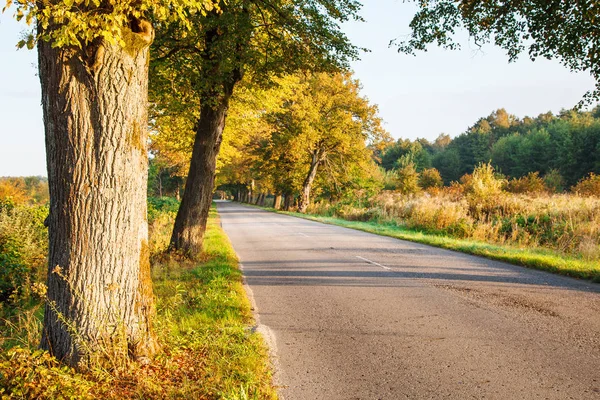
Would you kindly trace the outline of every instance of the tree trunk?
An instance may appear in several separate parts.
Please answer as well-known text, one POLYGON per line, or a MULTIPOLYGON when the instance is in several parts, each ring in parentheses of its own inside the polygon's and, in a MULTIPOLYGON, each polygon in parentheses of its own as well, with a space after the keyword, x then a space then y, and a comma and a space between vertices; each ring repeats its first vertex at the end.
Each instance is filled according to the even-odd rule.
POLYGON ((161 197, 163 196, 162 189, 162 180, 160 172, 159 172, 158 176, 159 192, 159 197, 161 197))
POLYGON ((294 200, 294 196, 290 193, 288 193, 284 195, 284 210, 286 211, 290 211, 291 207, 292 208, 294 200))
POLYGON ((276 194, 274 200, 274 207, 277 211, 278 210, 281 208, 282 201, 282 197, 281 194, 276 194))
POLYGON ((265 193, 261 193, 259 196, 258 206, 264 207, 265 203, 266 194, 265 193))
POLYGON ((202 105, 201 114, 196 129, 196 133, 190 167, 181 203, 177 215, 171 239, 171 248, 181 251, 187 256, 194 258, 200 254, 209 211, 212 201, 212 194, 215 176, 216 158, 219 152, 225 121, 229 96, 214 108, 209 105, 202 105))
POLYGON ((101 362, 108 353, 117 358, 130 356, 144 358, 152 356, 158 348, 152 329, 152 322, 155 312, 149 261, 146 193, 148 176, 147 143, 147 113, 148 49, 152 32, 132 28, 141 33, 123 30, 126 47, 97 42, 84 51, 54 48, 42 40, 38 41, 39 70, 42 92, 50 198, 49 231, 49 265, 47 297, 41 346, 59 359, 71 365, 101 362))
POLYGON ((304 181, 302 189, 299 200, 298 212, 305 213, 309 204, 310 200, 310 191, 313 183, 316 176, 318 167, 320 163, 320 160, 316 154, 313 154, 311 163, 309 171, 304 181))

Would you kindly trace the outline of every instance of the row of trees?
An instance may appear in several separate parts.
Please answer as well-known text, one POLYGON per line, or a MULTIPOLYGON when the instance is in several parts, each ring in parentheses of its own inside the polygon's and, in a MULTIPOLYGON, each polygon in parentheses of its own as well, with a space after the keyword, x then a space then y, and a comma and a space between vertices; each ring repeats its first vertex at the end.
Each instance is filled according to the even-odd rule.
MULTIPOLYGON (((172 247, 194 257, 200 250, 213 187, 214 175, 229 103, 235 89, 243 80, 259 87, 268 87, 276 77, 303 71, 331 71, 345 67, 358 51, 340 30, 339 25, 349 19, 359 19, 360 2, 352 0, 227 0, 130 0, 111 2, 80 0, 14 1, 15 16, 37 27, 20 45, 32 48, 37 44, 47 152, 48 181, 50 196, 47 306, 45 311, 42 347, 70 364, 89 361, 102 353, 102 345, 117 349, 116 353, 144 359, 153 355, 159 349, 152 331, 153 301, 147 245, 146 198, 147 179, 148 65, 152 76, 152 124, 159 133, 168 130, 160 119, 169 117, 177 122, 170 130, 174 139, 184 135, 193 144, 186 184, 172 236, 172 247), (154 41, 151 63, 149 48, 154 41)), ((443 45, 448 43, 447 34, 463 23, 478 40, 495 34, 497 43, 517 54, 523 41, 535 42, 529 54, 556 57, 571 68, 589 70, 598 78, 596 10, 584 1, 565 2, 558 0, 532 5, 491 1, 481 2, 446 1, 420 3, 423 11, 414 18, 412 39, 400 48, 410 52, 436 40, 443 45)), ((308 113, 309 128, 292 103, 270 115, 270 122, 281 141, 289 146, 297 142, 286 138, 301 128, 313 137, 326 130, 308 113)), ((298 148, 309 149, 314 156, 313 169, 353 168, 334 156, 331 150, 363 143, 364 135, 358 141, 307 146, 299 139, 298 148)), ((364 129, 363 115, 341 112, 335 121, 364 129)), ((311 190, 303 191, 304 202, 311 190)), ((304 181, 314 180, 309 172, 304 181)))
POLYGON ((29 38, 19 44, 31 48, 37 44, 45 130, 50 201, 47 305, 45 310, 42 346, 69 364, 91 363, 106 350, 144 360, 159 351, 152 326, 154 307, 147 241, 146 194, 148 175, 148 71, 152 71, 153 122, 157 116, 173 115, 191 121, 193 149, 181 204, 173 231, 172 248, 194 258, 200 253, 212 191, 215 167, 230 97, 242 77, 256 85, 268 85, 274 76, 299 70, 337 70, 357 56, 358 49, 349 42, 338 26, 347 19, 358 19, 359 3, 353 0, 265 1, 161 0, 124 1, 98 3, 85 0, 52 0, 45 2, 15 1, 16 17, 36 26, 29 38), (153 60, 149 50, 153 43, 153 60))
MULTIPOLYGON (((378 172, 366 144, 376 142, 387 136, 377 115, 377 108, 359 95, 360 85, 347 71, 333 74, 322 73, 290 75, 277 79, 277 86, 267 89, 260 89, 247 86, 240 88, 232 100, 218 163, 217 185, 231 193, 239 200, 262 197, 267 194, 274 194, 276 206, 290 207, 292 201, 296 201, 299 211, 305 212, 316 187, 317 193, 339 198, 345 191, 368 186, 378 172)), ((163 138, 164 133, 158 132, 153 136, 154 166, 162 164, 168 165, 187 164, 190 157, 191 147, 163 138)), ((173 176, 170 181, 176 181, 179 177, 173 176)))
POLYGON ((438 170, 446 184, 460 179, 463 175, 472 173, 475 167, 481 163, 491 162, 497 171, 511 178, 519 178, 536 171, 542 176, 554 172, 560 174, 563 189, 572 186, 591 172, 600 173, 600 106, 588 112, 574 111, 564 111, 556 116, 549 112, 534 118, 527 117, 520 119, 502 109, 496 110, 486 117, 480 119, 463 133, 453 139, 443 133, 433 143, 421 138, 414 141, 401 139, 396 142, 383 144, 374 149, 378 163, 387 171, 396 170, 409 162, 413 163, 417 172, 433 167, 438 170))

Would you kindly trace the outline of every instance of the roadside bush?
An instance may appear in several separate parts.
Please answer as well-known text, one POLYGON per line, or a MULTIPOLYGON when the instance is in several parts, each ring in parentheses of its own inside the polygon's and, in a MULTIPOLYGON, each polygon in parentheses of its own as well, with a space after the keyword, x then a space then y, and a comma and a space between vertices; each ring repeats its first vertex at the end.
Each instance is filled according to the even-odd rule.
POLYGON ((464 200, 460 202, 454 202, 442 196, 436 197, 432 197, 425 195, 409 201, 405 207, 405 217, 406 225, 410 227, 462 237, 466 236, 471 229, 473 220, 469 217, 467 204, 464 200))
POLYGON ((535 194, 544 193, 548 191, 544 180, 540 177, 538 172, 532 172, 520 178, 514 178, 507 182, 506 189, 508 192, 515 193, 526 193, 535 194))
POLYGON ((406 165, 402 166, 396 171, 397 183, 397 190, 404 194, 412 194, 417 193, 421 190, 419 186, 419 173, 417 172, 413 163, 407 163, 406 165))
POLYGON ((580 195, 585 196, 595 196, 600 197, 600 176, 593 173, 590 173, 587 177, 580 180, 572 189, 572 191, 580 195))
POLYGON ((443 180, 438 170, 434 168, 428 168, 430 169, 425 169, 420 173, 419 178, 419 185, 422 189, 437 188, 441 188, 443 185, 443 180))
POLYGON ((496 177, 494 169, 489 163, 483 163, 478 165, 470 176, 466 176, 461 179, 463 183, 465 196, 471 215, 477 219, 482 217, 486 217, 498 210, 499 206, 499 202, 503 196, 502 188, 504 185, 505 181, 496 177))
POLYGON ((177 213, 180 203, 177 199, 170 197, 148 197, 148 222, 151 223, 156 217, 162 213, 177 213))
POLYGON ((31 284, 45 280, 46 270, 47 245, 48 237, 44 221, 48 213, 48 208, 44 206, 14 205, 11 201, 4 200, 0 205, 0 302, 9 302, 13 304, 27 300, 31 284))
POLYGON ((396 190, 398 186, 398 180, 396 175, 394 171, 383 171, 383 190, 396 190))
POLYGON ((370 208, 359 207, 349 204, 343 204, 335 211, 335 215, 347 220, 352 221, 368 221, 373 220, 376 216, 376 211, 370 208))
POLYGON ((149 248, 151 259, 165 252, 168 248, 175 219, 179 206, 179 201, 174 198, 166 197, 154 198, 148 198, 148 217, 149 239, 149 248))
POLYGON ((10 349, 5 355, 0 358, 0 394, 3 399, 46 399, 50 400, 57 399, 94 399, 90 391, 92 384, 78 374, 71 368, 59 364, 57 360, 46 351, 25 349, 17 346, 10 349))

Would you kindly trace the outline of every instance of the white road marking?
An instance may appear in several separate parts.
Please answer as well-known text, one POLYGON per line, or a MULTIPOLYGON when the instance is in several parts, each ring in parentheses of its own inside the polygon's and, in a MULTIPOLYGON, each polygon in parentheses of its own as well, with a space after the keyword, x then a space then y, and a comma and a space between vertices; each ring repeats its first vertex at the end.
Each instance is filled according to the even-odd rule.
POLYGON ((386 270, 391 270, 392 268, 382 265, 378 263, 365 258, 360 256, 355 256, 355 257, 360 259, 368 263, 373 265, 378 266, 386 270))
POLYGON ((310 237, 310 236, 304 233, 300 232, 296 233, 298 234, 306 237, 310 237))

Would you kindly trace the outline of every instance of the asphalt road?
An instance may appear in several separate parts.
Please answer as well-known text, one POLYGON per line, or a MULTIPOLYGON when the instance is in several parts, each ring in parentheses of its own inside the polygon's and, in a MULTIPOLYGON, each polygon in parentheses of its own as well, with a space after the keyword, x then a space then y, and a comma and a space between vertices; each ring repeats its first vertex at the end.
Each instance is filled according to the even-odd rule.
POLYGON ((286 400, 355 399, 600 399, 600 285, 585 282, 427 246, 267 212, 233 203, 218 203, 222 224, 240 258, 253 301, 259 330, 265 334, 272 350, 280 393, 286 400))

